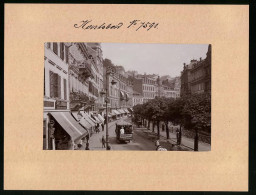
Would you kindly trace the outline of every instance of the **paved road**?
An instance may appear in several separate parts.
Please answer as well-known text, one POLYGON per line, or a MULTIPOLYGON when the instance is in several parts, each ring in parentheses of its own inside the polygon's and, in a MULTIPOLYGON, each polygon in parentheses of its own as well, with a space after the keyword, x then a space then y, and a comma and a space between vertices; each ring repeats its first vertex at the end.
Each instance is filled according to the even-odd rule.
MULTIPOLYGON (((111 147, 111 150, 138 150, 151 151, 156 149, 154 148, 156 148, 153 141, 148 139, 141 130, 134 130, 133 139, 130 143, 117 143, 116 139, 115 128, 115 123, 118 121, 114 121, 109 124, 109 143, 111 147)), ((90 150, 105 150, 105 148, 102 148, 101 140, 102 136, 106 137, 106 127, 104 130, 97 134, 93 134, 90 138, 89 142, 90 146, 90 150)), ((80 149, 84 149, 85 146, 82 146, 84 147, 80 149)))

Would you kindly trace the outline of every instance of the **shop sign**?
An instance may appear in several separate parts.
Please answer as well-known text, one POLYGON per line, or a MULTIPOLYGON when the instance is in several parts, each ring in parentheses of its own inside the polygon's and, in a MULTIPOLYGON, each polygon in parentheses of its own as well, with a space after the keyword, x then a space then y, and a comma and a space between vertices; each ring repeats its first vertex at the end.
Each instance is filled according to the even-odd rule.
POLYGON ((67 102, 63 101, 61 101, 57 100, 56 103, 56 109, 67 109, 67 102))
POLYGON ((52 101, 44 101, 44 107, 47 107, 54 108, 54 102, 52 101))

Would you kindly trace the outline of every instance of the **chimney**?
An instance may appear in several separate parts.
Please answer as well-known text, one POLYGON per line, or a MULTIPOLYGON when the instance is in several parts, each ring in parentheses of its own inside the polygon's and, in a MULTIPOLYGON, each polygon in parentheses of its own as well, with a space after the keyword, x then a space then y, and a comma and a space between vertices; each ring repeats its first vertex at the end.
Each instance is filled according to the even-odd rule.
POLYGON ((202 60, 201 56, 200 58, 200 62, 202 60))

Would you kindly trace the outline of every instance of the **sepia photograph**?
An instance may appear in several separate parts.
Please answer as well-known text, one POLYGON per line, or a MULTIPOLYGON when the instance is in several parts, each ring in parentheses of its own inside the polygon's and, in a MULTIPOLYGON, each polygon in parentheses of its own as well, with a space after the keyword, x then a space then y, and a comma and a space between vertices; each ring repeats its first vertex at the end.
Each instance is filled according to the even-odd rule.
POLYGON ((44 46, 44 104, 43 117, 43 150, 99 150, 168 151, 211 151, 211 44, 151 44, 121 43, 47 42, 44 46))

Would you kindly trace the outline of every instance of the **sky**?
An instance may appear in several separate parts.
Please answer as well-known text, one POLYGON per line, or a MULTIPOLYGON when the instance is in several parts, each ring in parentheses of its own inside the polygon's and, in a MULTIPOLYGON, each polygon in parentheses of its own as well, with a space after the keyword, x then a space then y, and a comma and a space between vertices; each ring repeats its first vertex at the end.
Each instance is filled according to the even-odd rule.
POLYGON ((141 44, 119 43, 101 43, 103 54, 103 59, 107 58, 111 60, 114 65, 122 65, 126 71, 131 70, 135 70, 142 74, 157 74, 161 76, 166 75, 170 75, 171 77, 180 76, 180 73, 183 69, 183 63, 190 64, 190 60, 194 59, 199 60, 201 56, 203 60, 206 56, 206 53, 208 48, 208 44, 141 44))

